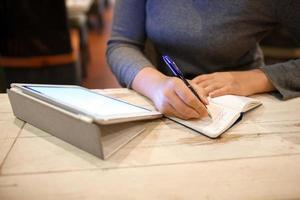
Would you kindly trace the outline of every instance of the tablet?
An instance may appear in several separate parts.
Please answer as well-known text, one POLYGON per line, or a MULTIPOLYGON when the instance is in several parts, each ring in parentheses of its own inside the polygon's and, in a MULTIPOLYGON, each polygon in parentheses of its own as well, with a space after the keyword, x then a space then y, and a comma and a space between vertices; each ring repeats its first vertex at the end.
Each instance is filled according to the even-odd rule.
POLYGON ((156 111, 152 111, 145 108, 134 105, 111 97, 103 95, 82 87, 73 85, 53 85, 31 84, 12 84, 12 88, 18 88, 24 93, 56 106, 80 116, 85 116, 92 119, 95 122, 101 124, 109 124, 132 121, 149 119, 153 119, 157 118, 162 117, 162 114, 156 111))

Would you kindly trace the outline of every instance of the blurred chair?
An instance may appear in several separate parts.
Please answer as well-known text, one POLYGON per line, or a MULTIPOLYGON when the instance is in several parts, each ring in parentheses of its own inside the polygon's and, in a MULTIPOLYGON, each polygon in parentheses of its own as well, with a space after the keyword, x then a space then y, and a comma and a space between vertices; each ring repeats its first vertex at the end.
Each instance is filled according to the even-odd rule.
POLYGON ((74 32, 70 32, 68 25, 65 2, 61 0, 41 0, 37 1, 31 0, 25 0, 21 1, 13 0, 1 0, 0 5, 0 67, 2 68, 4 77, 4 87, 8 88, 11 82, 45 83, 52 84, 80 84, 80 72, 79 39, 78 33, 74 32))
POLYGON ((89 23, 91 28, 95 29, 98 33, 101 33, 104 27, 103 16, 104 9, 108 7, 108 5, 109 5, 107 0, 94 0, 92 5, 88 13, 89 19, 89 23))
POLYGON ((78 30, 80 38, 80 45, 81 67, 81 72, 82 78, 86 78, 88 68, 90 61, 89 43, 88 34, 90 30, 94 30, 98 33, 101 33, 104 27, 103 19, 103 15, 104 9, 111 5, 108 0, 83 0, 79 1, 73 0, 66 0, 67 4, 69 21, 71 27, 78 30))
POLYGON ((89 64, 90 56, 88 41, 88 11, 90 10, 94 0, 65 0, 67 7, 68 12, 68 16, 71 28, 74 29, 78 30, 80 38, 80 45, 81 67, 81 72, 82 78, 86 78, 88 68, 89 64))
POLYGON ((88 31, 87 20, 85 15, 72 15, 74 16, 69 16, 70 27, 74 30, 77 30, 79 37, 79 52, 81 60, 81 64, 80 62, 81 68, 81 78, 86 78, 88 68, 90 59, 90 55, 88 41, 88 31))

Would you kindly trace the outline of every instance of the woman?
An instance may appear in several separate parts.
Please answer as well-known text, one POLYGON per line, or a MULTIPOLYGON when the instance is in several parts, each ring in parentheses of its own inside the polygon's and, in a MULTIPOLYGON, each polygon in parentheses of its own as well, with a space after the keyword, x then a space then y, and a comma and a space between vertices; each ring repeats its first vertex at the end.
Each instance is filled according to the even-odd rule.
POLYGON ((154 103, 157 109, 165 114, 185 119, 204 117, 207 114, 203 105, 184 84, 180 79, 171 77, 165 65, 160 62, 156 67, 147 59, 143 52, 146 39, 152 42, 160 55, 167 54, 174 59, 187 78, 192 79, 192 84, 198 92, 203 102, 207 103, 206 96, 208 95, 213 97, 226 94, 247 95, 266 92, 275 91, 284 99, 300 96, 300 60, 293 60, 288 62, 265 66, 263 56, 258 44, 264 37, 280 26, 288 30, 300 42, 300 1, 296 0, 235 0, 162 0, 119 0, 116 4, 112 36, 108 43, 107 57, 112 70, 122 85, 129 87, 150 98, 154 103))

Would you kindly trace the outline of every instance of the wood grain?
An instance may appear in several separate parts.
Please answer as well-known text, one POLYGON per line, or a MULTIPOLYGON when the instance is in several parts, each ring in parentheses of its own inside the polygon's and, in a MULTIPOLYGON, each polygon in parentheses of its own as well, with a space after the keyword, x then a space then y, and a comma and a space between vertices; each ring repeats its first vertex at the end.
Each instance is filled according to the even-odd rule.
MULTIPOLYGON (((147 130, 129 143, 106 161, 101 160, 28 124, 23 126, 21 121, 11 118, 0 122, 0 130, 6 130, 1 132, 0 139, 0 159, 4 154, 5 159, 2 164, 0 178, 0 199, 167 199, 300 199, 300 111, 300 98, 287 101, 280 101, 269 95, 258 95, 254 97, 263 101, 263 106, 246 113, 242 121, 235 125, 218 139, 212 140, 165 118, 146 122, 147 130)), ((98 91, 148 108, 155 109, 150 101, 128 89, 98 90, 98 91)), ((6 97, 2 95, 4 107, 0 108, 0 116, 12 115, 6 97)))

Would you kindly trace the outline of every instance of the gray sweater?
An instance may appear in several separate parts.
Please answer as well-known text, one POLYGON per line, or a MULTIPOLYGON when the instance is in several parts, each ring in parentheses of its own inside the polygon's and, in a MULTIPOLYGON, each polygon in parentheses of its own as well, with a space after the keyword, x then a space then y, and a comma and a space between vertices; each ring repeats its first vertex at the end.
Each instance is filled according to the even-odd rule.
MULTIPOLYGON (((263 56, 258 44, 263 38, 279 26, 288 30, 300 42, 300 0, 117 0, 116 4, 111 38, 108 43, 107 58, 113 72, 117 77, 121 85, 129 87, 137 73, 144 67, 153 65, 144 53, 146 39, 151 41, 160 55, 167 54, 174 59, 187 78, 192 78, 198 75, 220 71, 245 70, 257 68, 261 68, 279 92, 281 98, 287 99, 300 96, 300 59, 290 61, 267 66, 264 63, 263 56)), ((165 74, 171 75, 160 59, 156 67, 165 74)))

